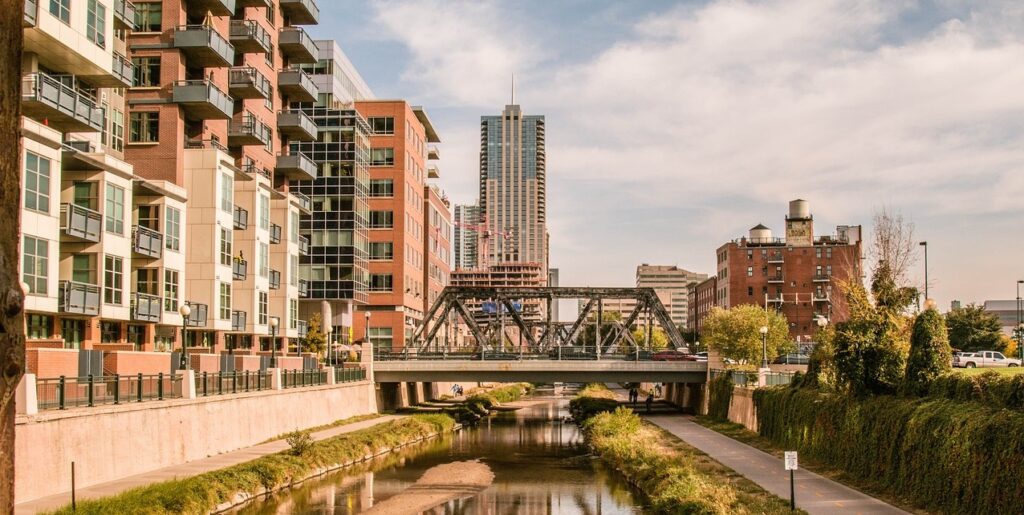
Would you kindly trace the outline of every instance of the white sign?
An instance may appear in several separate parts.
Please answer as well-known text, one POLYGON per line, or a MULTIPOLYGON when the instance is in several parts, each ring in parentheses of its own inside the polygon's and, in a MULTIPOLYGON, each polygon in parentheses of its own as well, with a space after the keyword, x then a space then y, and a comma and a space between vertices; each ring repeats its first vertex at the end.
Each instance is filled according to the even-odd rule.
POLYGON ((798 470, 798 457, 796 451, 785 451, 784 455, 785 463, 785 470, 798 470))

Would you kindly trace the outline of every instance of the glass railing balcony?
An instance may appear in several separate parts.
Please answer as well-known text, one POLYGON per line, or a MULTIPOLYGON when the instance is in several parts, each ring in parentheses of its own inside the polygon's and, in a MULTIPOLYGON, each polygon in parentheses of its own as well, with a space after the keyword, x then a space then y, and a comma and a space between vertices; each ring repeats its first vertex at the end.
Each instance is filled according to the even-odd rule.
MULTIPOLYGON (((102 130, 104 125, 103 111, 96 104, 93 98, 69 85, 66 76, 60 79, 41 72, 36 72, 24 76, 22 82, 22 114, 28 117, 46 124, 62 132, 96 132, 102 130)), ((72 76, 70 82, 74 81, 72 76)))
POLYGON ((232 330, 237 332, 246 330, 247 315, 246 311, 232 311, 231 314, 232 330))
POLYGON ((231 16, 235 11, 236 0, 186 0, 185 5, 186 11, 190 14, 198 16, 208 15, 207 13, 217 16, 231 16))
POLYGON ((208 304, 190 302, 185 302, 190 308, 190 313, 185 321, 185 325, 189 327, 205 327, 207 323, 208 309, 208 304))
POLYGON ((318 130, 314 121, 302 111, 292 110, 286 110, 278 112, 278 125, 279 131, 291 140, 298 141, 315 141, 318 136, 318 130))
POLYGON ((234 214, 234 228, 240 230, 246 230, 248 226, 248 211, 245 209, 235 205, 234 214))
POLYGON ((190 139, 184 142, 184 149, 201 150, 205 150, 214 149, 222 151, 226 153, 230 150, 217 140, 213 139, 202 140, 190 139))
POLYGON ((309 293, 308 280, 302 279, 298 279, 298 292, 299 296, 303 298, 308 297, 309 293))
POLYGON ((233 110, 233 99, 215 86, 210 80, 204 79, 200 80, 182 80, 173 82, 172 100, 183 107, 190 118, 202 120, 222 119, 227 120, 232 118, 233 110))
POLYGON ((95 316, 99 314, 101 287, 96 285, 72 281, 59 281, 59 312, 63 313, 95 316))
POLYGON ((233 280, 245 280, 247 277, 247 261, 243 259, 235 258, 233 261, 233 280))
POLYGON ((64 235, 91 242, 100 242, 102 232, 102 216, 99 212, 76 204, 68 203, 63 203, 60 209, 60 227, 64 235))
POLYGON ((125 87, 132 87, 134 84, 134 68, 133 63, 120 53, 113 52, 112 75, 125 87))
POLYGON ((133 252, 151 258, 157 259, 161 257, 163 248, 163 237, 161 233, 155 230, 136 224, 133 228, 133 252))
POLYGON ((230 26, 230 30, 229 34, 230 42, 237 52, 246 53, 266 53, 270 51, 272 42, 270 34, 259 23, 254 20, 232 20, 230 26))
POLYGON ((158 322, 161 320, 162 308, 162 300, 159 296, 140 293, 132 293, 131 308, 131 318, 136 321, 151 322, 158 322))
POLYGON ((318 48, 314 41, 305 30, 299 27, 285 27, 280 29, 278 44, 281 50, 289 59, 290 63, 306 63, 311 64, 317 61, 318 48))
MULTIPOLYGON (((233 64, 235 51, 233 46, 210 25, 183 25, 175 28, 173 43, 174 48, 180 49, 185 55, 187 59, 187 65, 194 67, 227 67, 233 64)), ((191 5, 193 0, 189 0, 188 4, 191 5)))
POLYGON ((309 251, 310 245, 309 239, 305 236, 300 235, 298 238, 298 243, 299 251, 300 255, 308 255, 309 251))
POLYGON ((25 0, 25 4, 23 22, 23 28, 33 27, 36 25, 38 8, 37 0, 25 0))
POLYGON ((305 71, 294 69, 285 69, 278 72, 278 87, 281 93, 289 98, 293 101, 308 102, 316 101, 319 91, 311 78, 305 71))
POLYGON ((266 145, 271 139, 270 129, 252 114, 246 114, 237 118, 230 122, 228 130, 228 143, 229 147, 249 146, 260 145, 266 145))
POLYGON ((306 195, 302 193, 295 191, 290 191, 291 194, 295 200, 297 205, 304 211, 311 211, 311 199, 306 195))
POLYGON ((291 24, 306 25, 318 24, 319 14, 319 8, 313 0, 280 0, 280 8, 285 14, 291 24))
POLYGON ((273 290, 280 289, 281 279, 281 275, 280 271, 274 270, 269 270, 269 288, 273 290))
POLYGON ((294 154, 278 154, 275 170, 276 172, 284 175, 287 179, 296 180, 315 180, 318 176, 318 172, 316 164, 310 159, 301 153, 294 154))
POLYGON ((135 7, 132 2, 125 0, 114 0, 114 16, 115 28, 122 30, 128 30, 133 31, 138 30, 135 21, 135 7))
POLYGON ((267 78, 254 67, 234 67, 229 70, 229 94, 235 99, 251 99, 256 98, 265 99, 269 98, 271 91, 271 83, 267 78))
POLYGON ((270 223, 269 234, 271 244, 280 244, 282 237, 282 228, 279 224, 270 223))

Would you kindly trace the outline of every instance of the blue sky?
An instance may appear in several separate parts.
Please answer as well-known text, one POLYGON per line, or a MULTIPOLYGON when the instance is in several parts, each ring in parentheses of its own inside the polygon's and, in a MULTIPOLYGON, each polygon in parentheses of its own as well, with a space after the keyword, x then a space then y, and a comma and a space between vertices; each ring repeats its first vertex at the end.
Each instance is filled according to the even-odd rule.
MULTIPOLYGON (((379 98, 403 98, 426 107, 441 136, 442 185, 456 203, 472 202, 476 193, 479 115, 497 113, 508 100, 510 76, 516 74, 516 100, 528 114, 546 114, 552 266, 561 267, 563 285, 629 285, 640 262, 678 265, 699 272, 714 273, 716 247, 762 222, 781 234, 788 199, 809 199, 818 235, 832 232, 836 224, 870 224, 873 214, 886 205, 914 222, 918 239, 928 239, 932 296, 945 308, 953 298, 967 302, 1013 297, 1015 282, 1024 272, 1024 1, 905 0, 527 1, 490 2, 321 0, 321 25, 310 28, 315 37, 336 39, 379 98)), ((914 279, 923 283, 922 262, 914 279)))

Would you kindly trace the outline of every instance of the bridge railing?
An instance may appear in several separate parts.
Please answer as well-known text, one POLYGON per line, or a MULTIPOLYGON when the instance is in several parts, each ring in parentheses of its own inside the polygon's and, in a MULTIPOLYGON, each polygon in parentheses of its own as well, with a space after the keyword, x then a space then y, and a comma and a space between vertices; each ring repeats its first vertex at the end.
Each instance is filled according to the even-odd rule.
MULTIPOLYGON (((710 373, 712 380, 724 374, 731 374, 733 385, 748 388, 757 388, 759 385, 759 375, 757 371, 712 369, 710 373)), ((787 385, 791 383, 795 372, 779 371, 770 371, 766 373, 766 386, 787 385)))
POLYGON ((654 352, 643 350, 600 352, 597 346, 559 346, 540 352, 524 349, 493 350, 463 349, 420 350, 413 348, 392 351, 376 350, 373 357, 377 361, 439 360, 504 361, 545 360, 573 361, 578 360, 658 361, 697 361, 696 357, 672 351, 654 352))

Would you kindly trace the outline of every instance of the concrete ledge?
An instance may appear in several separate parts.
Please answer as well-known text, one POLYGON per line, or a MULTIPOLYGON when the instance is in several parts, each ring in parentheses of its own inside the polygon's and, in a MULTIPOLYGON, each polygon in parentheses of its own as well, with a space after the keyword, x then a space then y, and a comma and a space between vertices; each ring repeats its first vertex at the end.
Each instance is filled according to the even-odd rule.
POLYGON ((488 361, 466 360, 416 360, 412 361, 379 361, 373 363, 374 380, 381 383, 402 382, 433 382, 437 381, 458 382, 514 382, 518 381, 539 382, 590 382, 594 381, 704 383, 707 375, 707 364, 699 362, 665 362, 610 360, 528 360, 488 361))

